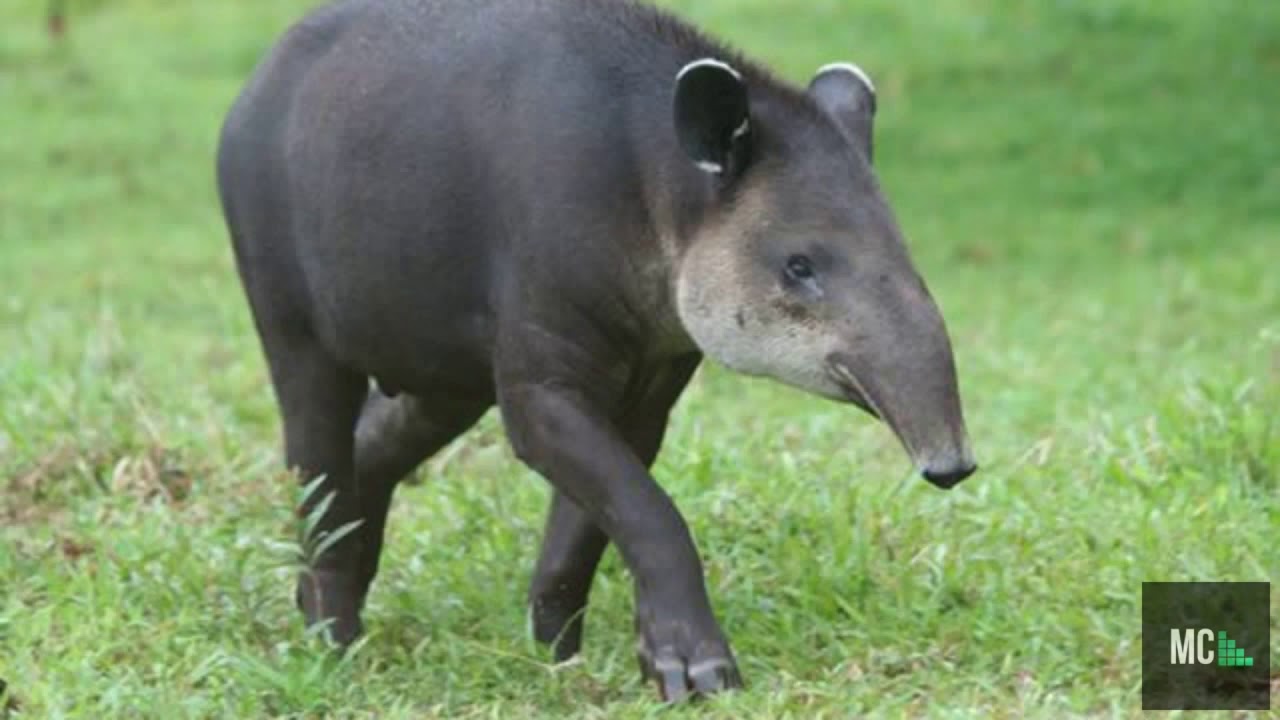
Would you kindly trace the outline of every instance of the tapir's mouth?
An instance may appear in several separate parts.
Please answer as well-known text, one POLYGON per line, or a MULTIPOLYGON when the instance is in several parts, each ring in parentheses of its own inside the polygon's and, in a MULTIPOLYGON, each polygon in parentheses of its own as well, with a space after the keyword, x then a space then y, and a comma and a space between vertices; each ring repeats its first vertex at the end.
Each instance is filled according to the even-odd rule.
POLYGON ((844 396, 849 402, 877 419, 884 420, 884 416, 876 406, 875 403, 862 384, 846 366, 838 362, 830 362, 827 367, 829 376, 841 390, 844 396))
POLYGON ((903 433, 894 416, 884 411, 881 404, 875 396, 850 368, 837 356, 829 359, 827 366, 829 375, 842 390, 850 402, 874 417, 884 422, 899 439, 910 456, 914 459, 918 454, 909 439, 903 433))

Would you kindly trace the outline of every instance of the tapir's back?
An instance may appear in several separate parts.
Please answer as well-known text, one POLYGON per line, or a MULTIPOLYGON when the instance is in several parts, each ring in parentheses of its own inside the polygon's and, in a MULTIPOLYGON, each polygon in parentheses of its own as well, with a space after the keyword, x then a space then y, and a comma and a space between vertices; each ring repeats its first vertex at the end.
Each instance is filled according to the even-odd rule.
MULTIPOLYGON (((387 326, 396 319, 430 314, 433 338, 454 338, 461 344, 450 349, 478 357, 489 344, 496 297, 506 285, 513 255, 526 268, 531 253, 581 269, 596 254, 626 252, 618 230, 647 224, 645 190, 660 163, 676 158, 669 131, 671 79, 683 64, 710 51, 706 40, 654 10, 619 0, 342 0, 314 12, 290 30, 256 72, 227 119, 219 161, 220 184, 246 284, 261 276, 276 300, 288 300, 333 347, 373 354, 389 335, 401 338, 423 329, 387 326), (591 248, 565 247, 567 222, 597 228, 609 244, 591 248)), ((356 366, 377 365, 374 357, 349 357, 356 366)))
POLYGON ((316 203, 318 230, 332 230, 375 214, 385 223, 398 207, 422 209, 424 200, 438 199, 457 216, 439 230, 450 234, 465 228, 472 237, 499 219, 494 212, 514 198, 542 197, 561 188, 577 193, 634 177, 641 169, 610 164, 625 157, 661 155, 645 145, 669 141, 671 79, 684 63, 712 52, 706 39, 650 7, 621 0, 341 0, 317 10, 294 26, 259 67, 227 119, 223 152, 224 192, 239 192, 227 174, 260 176, 264 164, 281 164, 289 171, 273 179, 289 182, 295 203, 316 203))

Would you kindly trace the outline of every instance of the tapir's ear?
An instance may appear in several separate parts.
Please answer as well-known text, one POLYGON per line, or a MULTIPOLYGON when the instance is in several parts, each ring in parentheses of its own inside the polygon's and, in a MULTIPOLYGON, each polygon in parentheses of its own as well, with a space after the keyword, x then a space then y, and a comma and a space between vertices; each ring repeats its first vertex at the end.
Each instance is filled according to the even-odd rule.
POLYGON ((821 108, 829 114, 849 139, 862 149, 868 161, 872 160, 873 140, 873 120, 876 109, 876 95, 874 86, 869 76, 858 66, 846 63, 838 63, 825 66, 819 69, 809 86, 809 93, 821 108))
POLYGON ((747 88, 740 74, 730 66, 710 58, 695 61, 685 66, 676 77, 674 96, 674 119, 677 136, 684 152, 704 171, 729 180, 744 170, 750 158, 751 121, 747 88))

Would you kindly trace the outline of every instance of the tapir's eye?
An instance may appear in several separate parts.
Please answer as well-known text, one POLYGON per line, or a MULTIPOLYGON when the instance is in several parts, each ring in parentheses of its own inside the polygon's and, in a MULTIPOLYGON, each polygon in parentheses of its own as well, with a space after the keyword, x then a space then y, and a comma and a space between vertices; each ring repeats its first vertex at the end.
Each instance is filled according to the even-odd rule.
POLYGON ((800 282, 812 280, 814 276, 814 272, 811 260, 806 255, 792 255, 787 259, 786 266, 786 274, 789 279, 800 282))

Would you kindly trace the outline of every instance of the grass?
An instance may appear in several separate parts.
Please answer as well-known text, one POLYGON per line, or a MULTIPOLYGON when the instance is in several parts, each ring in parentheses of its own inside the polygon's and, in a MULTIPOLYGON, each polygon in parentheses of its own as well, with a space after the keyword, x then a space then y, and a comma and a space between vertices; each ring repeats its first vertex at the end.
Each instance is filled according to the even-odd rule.
MULTIPOLYGON (((932 3, 741 0, 671 3, 798 81, 828 60, 856 59, 882 87, 877 159, 885 185, 954 335, 970 427, 984 471, 948 495, 912 477, 890 433, 853 410, 707 367, 680 404, 657 473, 687 515, 704 553, 713 599, 748 679, 749 690, 678 712, 694 717, 1138 717, 1141 580, 1276 580, 1280 570, 1280 146, 1280 3, 1132 0, 950 0, 932 3)), ((13 717, 651 717, 664 713, 634 669, 628 578, 611 551, 595 589, 584 662, 556 669, 528 637, 522 603, 548 491, 510 456, 493 416, 438 458, 397 499, 387 560, 365 616, 371 633, 354 654, 337 661, 303 632, 292 602, 295 485, 280 470, 278 419, 215 203, 211 148, 223 111, 265 47, 309 2, 72 1, 68 40, 50 43, 36 2, 0 7, 0 524, 0 667, 13 717)))

